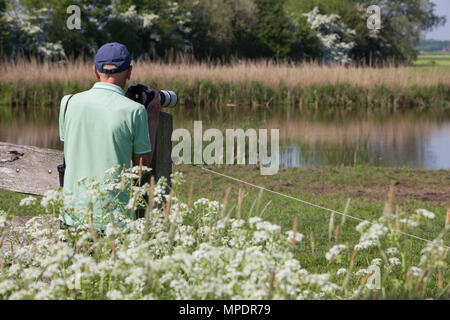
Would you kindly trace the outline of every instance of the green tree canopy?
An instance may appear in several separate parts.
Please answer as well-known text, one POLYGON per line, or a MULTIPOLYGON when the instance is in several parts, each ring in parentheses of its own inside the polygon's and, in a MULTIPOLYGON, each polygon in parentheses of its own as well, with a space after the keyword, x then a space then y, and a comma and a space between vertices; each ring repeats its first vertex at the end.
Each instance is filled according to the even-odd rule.
POLYGON ((0 0, 0 44, 3 53, 12 56, 20 52, 26 55, 39 55, 47 58, 92 56, 101 44, 113 41, 122 42, 128 46, 135 58, 163 58, 180 54, 192 54, 198 59, 219 59, 229 62, 233 57, 244 58, 264 58, 301 60, 306 59, 328 59, 332 56, 343 58, 337 61, 347 61, 346 55, 354 61, 370 62, 391 60, 408 61, 414 59, 417 53, 415 47, 423 33, 443 23, 446 19, 436 14, 434 4, 429 0, 380 0, 376 2, 381 8, 381 30, 375 31, 367 29, 367 8, 374 1, 368 0, 183 0, 169 2, 162 0, 51 0, 44 2, 36 0, 0 0), (78 5, 81 9, 82 28, 78 30, 68 30, 65 24, 69 15, 66 8, 71 5, 78 5), (317 6, 315 22, 308 18, 317 6))

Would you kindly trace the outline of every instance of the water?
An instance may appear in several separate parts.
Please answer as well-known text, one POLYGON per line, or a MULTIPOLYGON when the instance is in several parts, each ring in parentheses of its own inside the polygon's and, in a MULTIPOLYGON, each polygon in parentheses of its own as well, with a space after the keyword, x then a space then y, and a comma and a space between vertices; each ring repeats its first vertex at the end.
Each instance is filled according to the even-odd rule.
MULTIPOLYGON (((352 118, 320 120, 291 115, 287 118, 264 118, 248 121, 237 113, 223 121, 211 120, 203 123, 203 131, 209 128, 216 127, 222 130, 226 128, 255 128, 280 129, 280 152, 281 164, 286 167, 369 164, 377 166, 423 168, 430 169, 450 169, 450 119, 434 119, 427 117, 400 115, 378 118, 371 116, 352 118)), ((57 111, 29 108, 25 111, 2 106, 0 110, 0 141, 62 150, 63 145, 59 140, 57 111)), ((191 130, 193 119, 181 114, 175 116, 175 128, 185 127, 191 130)))
POLYGON ((436 120, 397 117, 378 120, 363 119, 329 123, 319 122, 310 122, 303 119, 289 120, 272 126, 280 128, 280 136, 284 142, 280 152, 281 162, 287 167, 292 167, 341 164, 350 165, 363 163, 377 166, 404 167, 434 169, 450 169, 450 120, 436 120))

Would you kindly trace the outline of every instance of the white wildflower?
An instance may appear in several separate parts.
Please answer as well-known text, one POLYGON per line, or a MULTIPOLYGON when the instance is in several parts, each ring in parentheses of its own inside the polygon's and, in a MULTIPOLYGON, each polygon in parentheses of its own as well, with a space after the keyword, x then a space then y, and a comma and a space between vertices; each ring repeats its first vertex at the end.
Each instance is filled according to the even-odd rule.
POLYGON ((365 227, 370 225, 371 223, 368 221, 363 221, 357 225, 355 229, 359 232, 362 232, 365 228, 365 227))
POLYGON ((393 257, 394 258, 389 258, 388 260, 391 265, 401 265, 401 262, 399 258, 393 257))
MULTIPOLYGON (((302 241, 304 239, 304 235, 298 232, 296 232, 295 240, 297 243, 302 241)), ((287 241, 292 241, 293 235, 294 234, 293 230, 290 230, 285 232, 286 236, 287 234, 287 241)))
POLYGON ((336 245, 329 249, 329 250, 325 255, 326 258, 329 262, 333 257, 337 257, 341 252, 347 248, 347 246, 342 244, 338 244, 340 245, 336 245))
POLYGON ((420 277, 422 276, 424 271, 420 268, 415 266, 412 266, 411 268, 410 266, 411 274, 413 277, 420 277))
POLYGON ((354 274, 359 275, 369 274, 369 270, 367 269, 361 269, 359 270, 354 274))
POLYGON ((390 255, 398 255, 399 253, 399 252, 398 248, 394 247, 390 248, 389 247, 386 251, 387 254, 390 255))
POLYGON ((371 265, 373 265, 377 266, 381 265, 382 261, 382 259, 378 258, 376 258, 371 261, 371 265))
POLYGON ((377 245, 377 243, 375 241, 371 240, 363 240, 365 241, 360 241, 356 246, 355 244, 354 249, 359 249, 357 250, 365 249, 378 246, 377 245))
POLYGON ((420 214, 421 214, 425 217, 429 219, 433 219, 435 218, 435 214, 434 213, 429 211, 425 209, 419 209, 415 211, 420 214))
POLYGON ((36 199, 35 197, 31 196, 24 198, 20 201, 19 206, 30 206, 36 199))
POLYGON ((337 270, 336 274, 339 275, 345 274, 347 273, 347 269, 343 268, 339 268, 341 269, 337 270))
POLYGON ((419 224, 415 221, 408 219, 400 219, 400 221, 401 223, 409 225, 411 227, 417 227, 419 224))

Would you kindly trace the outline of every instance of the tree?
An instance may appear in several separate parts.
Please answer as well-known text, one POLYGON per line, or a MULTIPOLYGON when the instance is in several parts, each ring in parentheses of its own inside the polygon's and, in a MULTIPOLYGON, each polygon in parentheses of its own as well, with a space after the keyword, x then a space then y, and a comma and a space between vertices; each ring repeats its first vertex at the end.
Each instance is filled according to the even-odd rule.
POLYGON ((417 53, 415 46, 425 32, 444 23, 446 18, 439 16, 434 12, 435 5, 429 0, 380 0, 375 2, 381 9, 381 30, 377 31, 369 30, 366 25, 369 15, 366 8, 375 3, 371 0, 289 0, 286 4, 286 10, 293 13, 297 18, 303 14, 309 12, 317 6, 322 14, 338 14, 345 25, 354 30, 355 34, 351 40, 355 42, 355 46, 351 51, 352 58, 368 64, 372 61, 386 61, 390 60, 403 61, 415 60, 417 53))
POLYGON ((289 56, 292 46, 296 40, 294 35, 292 34, 289 21, 285 13, 284 7, 286 2, 285 0, 254 0, 258 8, 258 25, 256 28, 256 36, 258 40, 258 47, 254 49, 257 55, 268 57, 285 58, 289 56))
MULTIPOLYGON (((5 18, 4 14, 6 10, 6 0, 0 0, 0 45, 3 50, 5 49, 6 43, 10 32, 8 23, 5 18)), ((10 52, 2 52, 2 54, 10 54, 10 52)))
POLYGON ((344 24, 337 22, 340 18, 338 14, 324 15, 320 14, 317 6, 310 12, 305 14, 312 29, 316 31, 319 42, 319 51, 320 49, 322 59, 327 62, 338 63, 342 63, 346 64, 351 62, 350 52, 356 43, 353 42, 347 42, 344 40, 350 38, 355 34, 354 30, 347 28, 344 24))
MULTIPOLYGON (((353 53, 356 58, 363 58, 367 60, 370 57, 381 61, 392 59, 402 61, 410 61, 417 58, 417 51, 415 47, 420 39, 422 34, 431 29, 445 23, 445 17, 436 15, 434 10, 435 6, 430 0, 380 0, 377 4, 381 9, 381 28, 378 32, 374 32, 362 27, 358 28, 358 44, 353 53)), ((372 2, 368 0, 363 0, 359 11, 363 19, 367 17, 364 11, 372 2)))

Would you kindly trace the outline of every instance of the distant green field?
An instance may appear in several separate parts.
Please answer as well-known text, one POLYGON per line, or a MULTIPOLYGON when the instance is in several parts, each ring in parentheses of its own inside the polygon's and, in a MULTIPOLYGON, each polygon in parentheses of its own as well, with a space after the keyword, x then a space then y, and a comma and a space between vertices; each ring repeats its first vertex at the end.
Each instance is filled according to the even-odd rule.
POLYGON ((438 65, 439 66, 450 66, 450 53, 441 53, 438 52, 434 53, 430 53, 420 54, 418 58, 414 63, 415 65, 422 66, 438 65))

